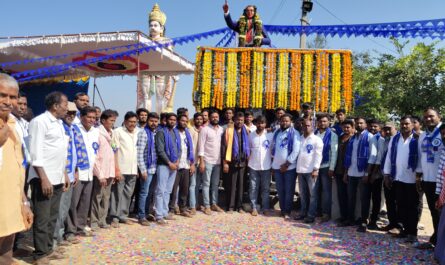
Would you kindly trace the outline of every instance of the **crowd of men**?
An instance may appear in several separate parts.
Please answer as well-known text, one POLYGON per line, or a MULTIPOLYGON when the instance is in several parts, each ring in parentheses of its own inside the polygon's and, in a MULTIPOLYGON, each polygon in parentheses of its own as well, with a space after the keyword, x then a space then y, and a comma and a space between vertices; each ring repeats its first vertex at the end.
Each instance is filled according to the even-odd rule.
POLYGON ((221 119, 218 111, 206 110, 194 114, 191 121, 187 109, 179 108, 176 113, 156 113, 143 109, 126 112, 122 126, 114 128, 118 113, 113 110, 102 110, 90 106, 88 94, 78 93, 72 103, 63 93, 53 92, 47 95, 44 102, 46 111, 28 122, 24 118, 27 108, 27 97, 20 92, 16 80, 4 74, 0 74, 0 254, 0 264, 13 264, 12 253, 18 253, 17 245, 21 238, 19 233, 32 227, 35 264, 43 264, 66 257, 64 246, 80 243, 79 237, 91 237, 100 229, 111 229, 134 224, 128 217, 133 213, 141 226, 149 226, 151 221, 164 226, 176 219, 175 215, 192 218, 200 211, 207 215, 249 211, 251 215, 274 215, 274 207, 270 203, 272 179, 275 183, 281 215, 285 220, 300 220, 306 223, 331 221, 333 200, 338 204, 340 217, 335 221, 339 227, 357 226, 357 233, 372 230, 386 231, 418 248, 435 248, 436 258, 443 261, 445 246, 445 216, 440 210, 445 202, 445 188, 443 184, 445 161, 445 127, 437 110, 428 107, 421 118, 408 115, 401 117, 399 132, 394 123, 361 117, 347 118, 344 110, 337 110, 334 123, 329 114, 321 113, 314 115, 311 104, 304 103, 301 115, 289 115, 282 107, 275 110, 275 120, 271 122, 261 115, 255 117, 251 111, 237 112, 233 109, 226 109, 221 119), (417 242, 418 223, 421 215, 424 193, 433 221, 434 233, 428 242, 417 242), (378 222, 382 207, 383 190, 389 224, 379 227, 378 222), (296 183, 300 208, 295 208, 296 183), (333 198, 333 182, 337 187, 337 197, 333 198), (297 216, 290 213, 298 210, 297 216))

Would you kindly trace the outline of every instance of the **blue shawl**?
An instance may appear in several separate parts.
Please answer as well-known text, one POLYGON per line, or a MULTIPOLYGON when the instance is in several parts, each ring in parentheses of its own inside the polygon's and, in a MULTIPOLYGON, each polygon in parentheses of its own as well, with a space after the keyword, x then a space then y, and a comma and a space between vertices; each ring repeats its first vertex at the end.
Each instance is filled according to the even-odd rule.
POLYGON ((82 170, 85 170, 90 168, 88 154, 86 145, 79 127, 76 125, 72 125, 74 137, 74 141, 77 152, 77 159, 78 157, 77 163, 77 167, 82 170))
POLYGON ((173 144, 174 144, 167 127, 165 127, 161 130, 163 130, 165 143, 165 150, 169 159, 172 163, 174 163, 178 160, 181 149, 180 137, 177 129, 175 128, 174 127, 173 131, 175 135, 176 141, 177 152, 175 152, 173 144))
MULTIPOLYGON (((357 167, 360 173, 361 172, 362 172, 366 169, 369 156, 369 133, 366 129, 363 133, 358 136, 359 140, 357 152, 357 167)), ((351 165, 353 148, 353 144, 357 136, 355 135, 354 135, 349 142, 347 147, 344 164, 345 168, 349 169, 351 165)))
MULTIPOLYGON (((414 136, 413 134, 411 141, 410 139, 409 147, 408 168, 409 170, 410 168, 413 172, 415 171, 417 167, 418 157, 418 139, 415 134, 414 136)), ((391 177, 395 179, 396 173, 396 164, 397 152, 398 152, 397 148, 399 140, 400 140, 401 134, 399 131, 394 137, 393 140, 391 147, 390 160, 391 158, 391 177)))
POLYGON ((335 129, 335 133, 339 136, 341 136, 343 133, 342 127, 341 127, 340 123, 336 122, 338 123, 336 123, 331 127, 335 129))
MULTIPOLYGON (((248 134, 246 129, 245 126, 242 126, 241 132, 242 142, 242 151, 246 156, 246 160, 250 155, 250 149, 249 145, 248 134)), ((237 160, 239 160, 239 151, 238 135, 236 130, 235 128, 233 135, 233 146, 232 144, 233 157, 237 160)))
MULTIPOLYGON (((325 132, 325 134, 322 140, 323 140, 323 152, 322 163, 325 163, 329 161, 330 156, 331 140, 331 136, 332 132, 331 128, 327 128, 325 132)), ((315 133, 316 134, 320 133, 319 132, 318 128, 315 133)))
MULTIPOLYGON (((293 151, 294 138, 295 134, 295 129, 292 127, 287 128, 289 129, 287 135, 282 141, 280 145, 280 148, 284 148, 287 144, 288 155, 290 155, 293 151)), ((276 130, 273 137, 273 141, 272 154, 275 155, 276 147, 276 141, 279 133, 282 131, 281 128, 277 130, 276 130)))
POLYGON ((439 139, 438 145, 435 144, 436 140, 435 140, 438 135, 441 132, 437 126, 431 134, 425 131, 426 135, 422 143, 421 142, 422 152, 426 152, 427 156, 427 162, 430 163, 434 163, 434 157, 433 150, 437 151, 439 146, 441 145, 441 141, 439 139))
POLYGON ((195 162, 194 153, 193 144, 191 136, 189 131, 188 128, 185 128, 186 142, 188 154, 187 152, 187 160, 191 163, 193 164, 195 162))
POLYGON ((147 170, 151 168, 152 165, 156 165, 157 159, 156 155, 152 155, 155 151, 155 144, 153 132, 146 126, 144 129, 146 133, 148 138, 147 141, 148 148, 147 149, 147 160, 146 162, 147 170))
POLYGON ((70 126, 63 122, 63 126, 65 130, 65 134, 69 137, 68 150, 67 158, 66 169, 67 173, 71 173, 72 171, 73 153, 72 146, 72 142, 73 140, 70 132, 71 130, 70 126))

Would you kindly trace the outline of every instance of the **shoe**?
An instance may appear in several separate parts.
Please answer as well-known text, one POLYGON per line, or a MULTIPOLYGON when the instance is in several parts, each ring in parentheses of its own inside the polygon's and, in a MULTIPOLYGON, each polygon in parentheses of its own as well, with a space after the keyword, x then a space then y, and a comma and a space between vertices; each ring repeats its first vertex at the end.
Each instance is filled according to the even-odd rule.
POLYGON ((247 213, 241 208, 240 207, 238 211, 241 215, 242 214, 247 213))
POLYGON ((111 223, 111 227, 114 228, 119 228, 119 222, 118 221, 114 221, 112 222, 111 223))
POLYGON ((73 244, 79 244, 80 242, 80 240, 75 237, 76 236, 71 235, 67 237, 66 236, 65 241, 71 242, 69 243, 73 244))
POLYGON ((226 212, 229 214, 233 214, 234 212, 233 208, 228 208, 230 209, 226 212))
POLYGON ((62 254, 65 254, 66 253, 66 249, 62 247, 57 247, 54 249, 54 253, 55 252, 62 254))
POLYGON ((379 230, 379 227, 378 227, 376 222, 370 222, 367 227, 369 230, 379 230))
POLYGON ((312 217, 308 217, 304 218, 304 223, 308 224, 313 223, 314 223, 315 219, 312 217))
POLYGON ((337 227, 345 227, 352 226, 352 224, 347 220, 343 220, 345 221, 339 222, 337 223, 337 227))
POLYGON ((63 246, 61 247, 66 246, 70 246, 73 244, 70 242, 65 240, 61 240, 63 241, 57 243, 58 246, 63 246))
POLYGON ((47 259, 52 260, 59 260, 67 258, 67 256, 59 252, 55 251, 47 257, 49 258, 47 259))
POLYGON ((364 223, 362 223, 357 229, 356 231, 362 233, 366 233, 367 229, 367 225, 364 223))
POLYGON ((108 224, 103 224, 98 226, 102 229, 109 229, 112 227, 108 224))
POLYGON ((139 219, 139 221, 138 221, 140 225, 145 226, 150 226, 150 222, 146 219, 139 219))
POLYGON ((322 214, 324 215, 320 218, 320 223, 324 223, 329 221, 330 220, 330 216, 326 214, 322 214))
POLYGON ((211 206, 211 210, 213 211, 220 212, 224 212, 218 205, 214 204, 211 206))
MULTIPOLYGON (((20 248, 16 249, 13 253, 13 257, 16 258, 21 258, 28 257, 32 256, 33 252, 29 250, 20 248)), ((64 242, 63 240, 62 242, 64 242)))
POLYGON ((174 209, 174 214, 179 215, 181 214, 181 212, 178 206, 175 206, 174 209))
POLYGON ((95 232, 99 230, 99 226, 95 225, 96 226, 91 226, 91 228, 87 229, 87 227, 85 227, 85 229, 86 231, 90 231, 95 232))
POLYGON ((432 243, 428 242, 415 242, 414 245, 415 248, 418 249, 423 250, 427 250, 434 249, 435 246, 432 243))
POLYGON ((156 220, 155 216, 151 214, 148 214, 146 218, 148 221, 155 222, 156 220))
POLYGON ((191 216, 192 215, 196 215, 197 211, 196 212, 196 208, 191 208, 190 211, 191 216))
POLYGON ((79 232, 78 235, 82 237, 93 237, 94 235, 95 234, 91 231, 84 230, 84 231, 79 232))
POLYGON ((163 218, 166 220, 172 221, 177 219, 173 217, 174 216, 170 214, 165 217, 163 218))
POLYGON ((255 209, 253 209, 251 213, 252 216, 258 216, 258 211, 255 209))
POLYGON ((119 222, 127 225, 133 225, 133 222, 132 221, 128 219, 123 219, 125 220, 122 220, 119 222))
POLYGON ((299 220, 304 220, 306 217, 306 215, 300 215, 302 214, 298 215, 295 217, 294 216, 294 220, 301 221, 299 220))
POLYGON ((159 219, 155 221, 157 222, 156 223, 159 225, 167 225, 167 221, 163 219, 159 219))
POLYGON ((408 243, 412 243, 410 244, 417 242, 417 236, 413 235, 407 235, 405 242, 408 243))
POLYGON ((403 239, 401 238, 406 238, 409 236, 403 231, 402 231, 398 234, 394 234, 393 237, 396 238, 403 239))
POLYGON ((205 213, 203 214, 210 215, 212 214, 211 211, 210 207, 205 207, 203 211, 205 213))
POLYGON ((191 218, 192 218, 192 216, 189 212, 185 211, 183 211, 183 213, 182 211, 180 215, 184 217, 191 218))
POLYGON ((383 231, 387 232, 395 228, 397 228, 393 225, 389 224, 383 227, 381 227, 377 230, 382 231, 383 231))

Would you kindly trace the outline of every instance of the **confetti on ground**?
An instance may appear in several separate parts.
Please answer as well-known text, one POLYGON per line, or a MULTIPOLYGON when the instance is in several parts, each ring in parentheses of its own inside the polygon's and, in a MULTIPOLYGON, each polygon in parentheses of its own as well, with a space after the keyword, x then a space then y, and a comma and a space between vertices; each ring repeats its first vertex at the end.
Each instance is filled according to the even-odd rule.
POLYGON ((356 233, 355 227, 337 228, 333 222, 308 225, 294 221, 284 221, 281 217, 252 216, 248 214, 238 214, 214 213, 210 217, 199 212, 194 218, 177 217, 166 226, 160 226, 153 223, 147 228, 138 224, 122 225, 117 229, 99 230, 93 238, 81 238, 82 243, 67 247, 67 259, 52 264, 434 264, 432 252, 416 250, 401 239, 396 239, 382 232, 356 233))

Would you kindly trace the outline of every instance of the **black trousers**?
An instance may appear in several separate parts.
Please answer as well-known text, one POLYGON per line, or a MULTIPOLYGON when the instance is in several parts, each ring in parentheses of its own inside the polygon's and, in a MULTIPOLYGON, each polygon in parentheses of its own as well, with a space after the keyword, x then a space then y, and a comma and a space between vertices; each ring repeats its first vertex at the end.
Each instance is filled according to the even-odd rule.
POLYGON ((224 188, 226 196, 226 209, 240 209, 242 206, 243 195, 244 189, 244 179, 245 171, 246 167, 236 167, 229 164, 229 171, 227 174, 223 174, 224 180, 223 179, 224 188))
POLYGON ((389 226, 393 227, 397 227, 398 225, 397 213, 396 196, 396 188, 397 182, 393 182, 392 185, 391 189, 388 189, 385 185, 384 188, 385 201, 387 212, 387 214, 389 222, 389 226))
POLYGON ((439 196, 435 194, 436 184, 435 182, 428 182, 422 181, 422 188, 424 192, 427 199, 428 207, 430 211, 432 219, 434 230, 434 232, 429 241, 434 245, 437 243, 437 232, 439 221, 440 216, 439 211, 435 208, 435 204, 439 196))
POLYGON ((339 205, 340 215, 343 220, 346 220, 348 217, 348 184, 344 183, 343 180, 343 175, 336 174, 335 177, 336 177, 337 191, 337 197, 339 205))
POLYGON ((178 202, 178 208, 179 206, 181 212, 185 211, 187 208, 187 200, 189 192, 190 173, 190 169, 178 169, 175 180, 173 188, 171 195, 169 206, 170 209, 174 209, 174 208, 176 204, 176 199, 178 202))
POLYGON ((66 222, 66 229, 65 234, 75 234, 84 230, 85 226, 87 226, 87 222, 90 210, 92 192, 93 188, 93 181, 78 181, 77 185, 73 189, 71 204, 68 216, 66 222))
MULTIPOLYGON (((129 210, 132 214, 137 215, 138 213, 139 197, 141 182, 140 184, 141 176, 138 172, 138 177, 136 180, 135 188, 134 191, 132 195, 131 201, 135 200, 134 201, 133 207, 133 211, 130 211, 130 208, 129 210)), ((131 204, 130 202, 130 206, 131 208, 131 204)))
POLYGON ((371 222, 375 222, 378 220, 378 216, 380 212, 381 203, 382 197, 381 197, 383 182, 383 178, 379 178, 374 180, 374 181, 371 185, 371 191, 372 207, 370 220, 371 222))
POLYGON ((39 179, 33 179, 31 182, 32 193, 31 197, 33 204, 34 215, 33 230, 33 237, 35 250, 34 253, 34 258, 39 259, 51 253, 53 248, 53 237, 55 230, 56 223, 59 213, 60 202, 63 189, 63 184, 53 186, 53 194, 51 197, 47 197, 43 194, 41 184, 39 179))
POLYGON ((416 188, 416 184, 410 184, 397 181, 395 188, 396 190, 396 196, 397 212, 398 218, 402 224, 406 234, 411 235, 417 236, 417 227, 419 220, 418 210, 419 196, 420 196, 416 188))
MULTIPOLYGON (((362 198, 363 196, 363 187, 364 185, 361 177, 354 177, 348 176, 348 221, 352 223, 355 223, 355 214, 357 194, 358 190, 361 189, 362 191, 362 198)), ((362 213, 363 211, 363 204, 362 206, 362 213)), ((369 211, 369 205, 368 207, 368 213, 369 211)))

